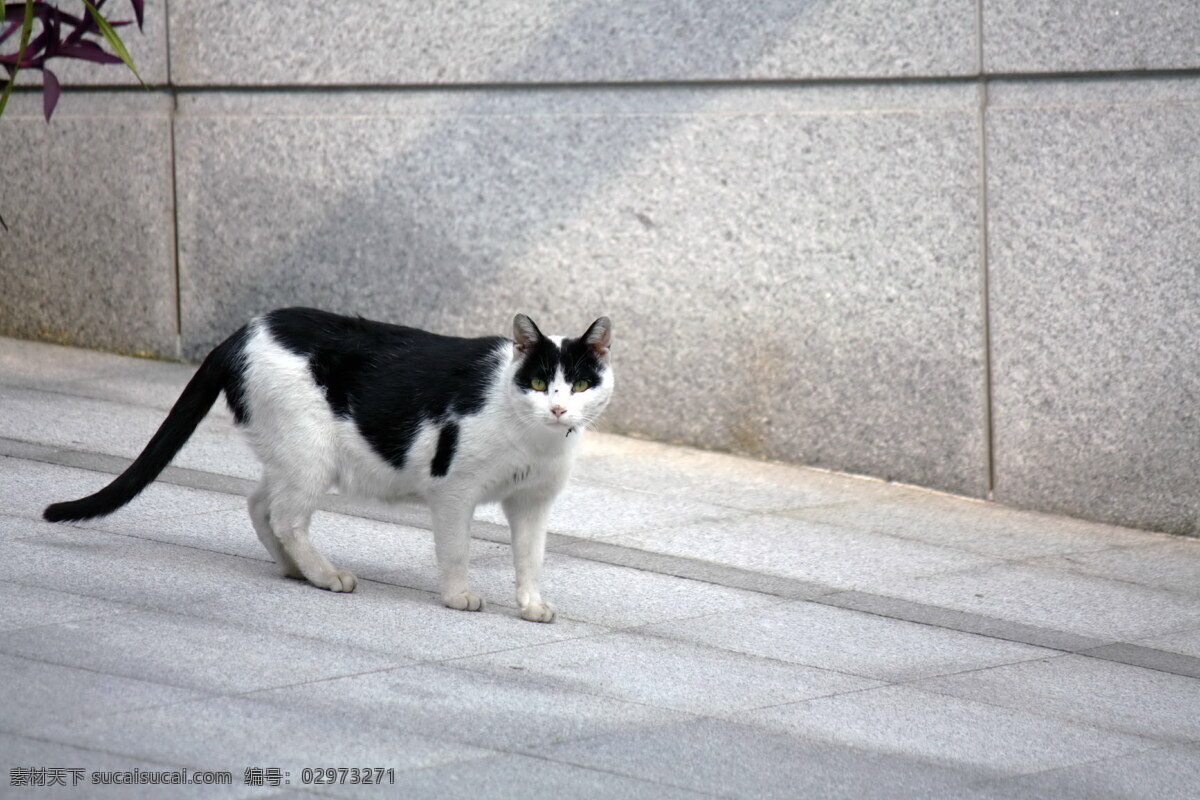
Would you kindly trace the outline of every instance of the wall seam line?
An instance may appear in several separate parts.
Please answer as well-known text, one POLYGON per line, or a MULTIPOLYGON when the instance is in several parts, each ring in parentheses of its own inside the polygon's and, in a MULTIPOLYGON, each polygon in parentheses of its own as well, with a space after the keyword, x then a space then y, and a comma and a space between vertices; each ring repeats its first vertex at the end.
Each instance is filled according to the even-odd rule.
POLYGON ((182 313, 179 230, 178 175, 177 163, 176 126, 178 107, 178 94, 173 84, 169 0, 165 0, 163 4, 167 86, 171 99, 171 105, 169 119, 170 141, 170 163, 172 206, 173 264, 175 296, 176 335, 177 339, 176 352, 177 357, 181 357, 183 352, 182 341, 182 313))
POLYGON ((989 244, 989 168, 987 154, 987 110, 989 102, 989 78, 985 72, 984 53, 984 13, 982 0, 976 0, 978 87, 978 148, 979 170, 979 227, 981 307, 981 327, 983 366, 983 428, 985 471, 985 499, 994 501, 996 480, 995 451, 993 352, 991 333, 991 306, 989 244))

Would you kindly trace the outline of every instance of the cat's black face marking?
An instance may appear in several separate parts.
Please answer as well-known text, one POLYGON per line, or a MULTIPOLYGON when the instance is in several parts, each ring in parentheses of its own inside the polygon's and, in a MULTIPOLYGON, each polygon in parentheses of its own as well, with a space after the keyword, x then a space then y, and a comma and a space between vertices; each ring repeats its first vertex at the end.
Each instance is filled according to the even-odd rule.
POLYGON ((441 430, 434 459, 431 464, 431 476, 436 477, 442 477, 448 474, 450 466, 454 456, 458 441, 459 429, 457 423, 449 422, 441 430))
MULTIPOLYGON (((443 336, 411 328, 338 315, 313 309, 293 308, 270 312, 265 319, 273 338, 292 352, 306 357, 315 380, 321 386, 335 414, 354 420, 359 430, 378 455, 398 469, 405 467, 408 451, 425 421, 440 423, 481 412, 505 341, 501 336, 470 339, 443 336)), ((457 428, 444 463, 448 471, 457 439, 457 428)))
POLYGON ((539 379, 549 384, 561 366, 565 381, 570 384, 586 380, 591 388, 601 384, 603 367, 598 353, 583 338, 562 340, 561 347, 549 338, 539 334, 535 342, 530 346, 521 365, 514 378, 516 384, 527 391, 533 391, 532 380, 539 379))

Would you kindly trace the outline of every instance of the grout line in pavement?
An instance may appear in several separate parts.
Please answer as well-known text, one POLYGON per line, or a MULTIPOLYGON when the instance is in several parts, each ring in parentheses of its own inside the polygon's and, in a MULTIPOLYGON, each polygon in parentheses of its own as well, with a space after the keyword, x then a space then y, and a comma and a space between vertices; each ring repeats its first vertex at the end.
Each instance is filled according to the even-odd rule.
MULTIPOLYGON (((1122 642, 1116 642, 880 595, 779 576, 764 575, 743 569, 692 558, 650 552, 565 534, 549 534, 547 551, 592 561, 758 593, 787 600, 801 600, 924 625, 1046 648, 1193 678, 1200 678, 1200 658, 1122 642)), ((128 467, 129 459, 0 437, 0 456, 89 470, 116 475, 128 467)), ((411 504, 385 509, 368 504, 360 505, 341 495, 327 495, 318 509, 351 516, 429 529, 429 516, 411 504)), ((158 479, 163 482, 195 489, 243 495, 253 491, 254 481, 181 467, 168 467, 158 479)), ((477 520, 472 523, 473 537, 507 545, 508 535, 501 525, 477 520)))

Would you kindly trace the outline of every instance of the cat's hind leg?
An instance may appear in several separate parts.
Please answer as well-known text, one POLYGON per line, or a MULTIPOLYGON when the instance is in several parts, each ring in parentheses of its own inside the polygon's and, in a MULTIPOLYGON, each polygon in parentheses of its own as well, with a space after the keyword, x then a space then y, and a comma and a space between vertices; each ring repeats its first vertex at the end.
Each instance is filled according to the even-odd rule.
POLYGON ((267 484, 264 479, 248 499, 249 514, 257 536, 271 556, 287 576, 298 579, 304 579, 303 573, 284 548, 271 527, 267 484))
POLYGON ((287 485, 268 485, 266 491, 270 530, 281 549, 283 558, 279 563, 290 563, 298 573, 315 586, 337 592, 353 592, 358 580, 351 572, 337 568, 313 546, 309 538, 309 527, 317 498, 321 497, 329 485, 323 486, 314 491, 312 487, 304 489, 287 485))

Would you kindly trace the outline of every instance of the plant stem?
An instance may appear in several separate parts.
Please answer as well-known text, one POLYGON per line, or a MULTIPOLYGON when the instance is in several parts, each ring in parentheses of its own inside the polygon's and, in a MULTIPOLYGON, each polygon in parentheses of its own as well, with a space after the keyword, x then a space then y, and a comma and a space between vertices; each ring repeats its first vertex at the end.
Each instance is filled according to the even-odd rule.
MULTIPOLYGON (((19 70, 19 66, 24 56, 25 51, 28 45, 32 29, 34 0, 26 0, 20 43, 16 61, 12 67, 9 80, 0 99, 0 115, 2 115, 14 86, 19 70)), ((4 220, 0 219, 1 226, 4 220)), ((7 225, 3 226, 7 231, 7 225)))

